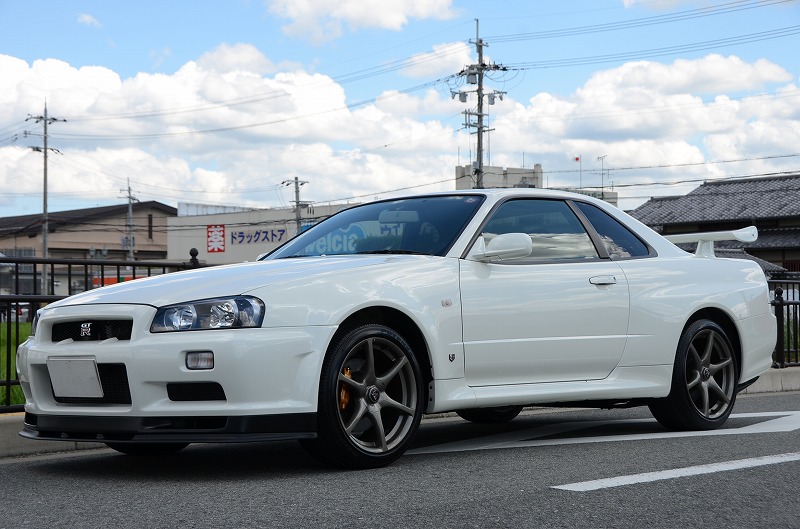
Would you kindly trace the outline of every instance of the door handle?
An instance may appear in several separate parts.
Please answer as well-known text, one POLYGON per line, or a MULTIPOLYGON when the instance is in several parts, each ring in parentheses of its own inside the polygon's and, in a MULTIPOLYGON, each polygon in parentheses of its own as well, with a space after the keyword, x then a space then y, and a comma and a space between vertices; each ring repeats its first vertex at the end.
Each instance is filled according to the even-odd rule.
POLYGON ((595 276, 589 278, 589 282, 594 285, 609 285, 616 284, 616 280, 615 276, 595 276))

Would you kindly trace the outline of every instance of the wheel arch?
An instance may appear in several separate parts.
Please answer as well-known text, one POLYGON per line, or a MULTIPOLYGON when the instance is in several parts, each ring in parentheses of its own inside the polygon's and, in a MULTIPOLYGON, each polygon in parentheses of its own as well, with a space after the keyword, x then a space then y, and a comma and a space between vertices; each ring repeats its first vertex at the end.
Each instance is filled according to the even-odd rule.
POLYGON ((349 316, 339 325, 330 342, 329 349, 341 339, 345 334, 358 327, 365 324, 381 324, 391 328, 401 335, 409 344, 417 360, 424 379, 423 389, 427 400, 428 386, 433 379, 429 347, 421 330, 415 322, 406 314, 394 308, 383 306, 373 306, 360 309, 349 316))
POLYGON ((741 342, 738 330, 732 318, 724 311, 718 308, 711 307, 707 307, 696 312, 688 319, 682 331, 682 335, 695 321, 706 319, 712 321, 720 326, 725 332, 733 348, 733 352, 736 357, 737 381, 741 373, 742 359, 742 349, 741 342))

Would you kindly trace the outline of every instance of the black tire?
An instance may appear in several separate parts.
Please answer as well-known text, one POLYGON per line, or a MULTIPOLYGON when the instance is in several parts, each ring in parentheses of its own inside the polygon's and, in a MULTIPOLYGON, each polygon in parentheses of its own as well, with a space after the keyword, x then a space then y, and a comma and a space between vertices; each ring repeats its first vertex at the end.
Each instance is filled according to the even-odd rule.
POLYGON ((188 446, 189 443, 116 443, 110 442, 105 445, 114 450, 127 455, 144 456, 154 456, 174 454, 188 446))
POLYGON ((327 464, 344 468, 359 469, 380 467, 391 463, 403 454, 411 442, 418 428, 425 404, 423 382, 419 365, 409 345, 398 333, 383 325, 372 324, 359 327, 349 332, 330 349, 323 363, 318 400, 318 438, 300 442, 315 458, 327 464))
POLYGON ((468 421, 478 423, 491 423, 495 424, 506 423, 514 419, 522 410, 524 406, 502 406, 504 407, 482 408, 478 408, 455 410, 459 416, 468 421))
POLYGON ((737 359, 733 348, 724 330, 712 320, 698 320, 690 325, 681 337, 677 348, 670 393, 667 397, 653 401, 649 406, 651 413, 665 427, 676 430, 709 430, 717 428, 726 421, 731 412, 735 402, 738 371, 737 359))

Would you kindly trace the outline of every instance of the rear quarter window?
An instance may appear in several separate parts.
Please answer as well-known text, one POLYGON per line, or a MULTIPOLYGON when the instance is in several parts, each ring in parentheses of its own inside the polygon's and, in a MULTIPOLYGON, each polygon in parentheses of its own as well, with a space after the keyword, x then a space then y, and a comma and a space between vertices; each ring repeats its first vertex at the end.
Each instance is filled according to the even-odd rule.
POLYGON ((644 257, 650 255, 650 248, 644 243, 629 229, 616 219, 601 209, 591 204, 580 202, 575 202, 576 207, 586 216, 602 240, 608 254, 614 258, 627 258, 644 257))

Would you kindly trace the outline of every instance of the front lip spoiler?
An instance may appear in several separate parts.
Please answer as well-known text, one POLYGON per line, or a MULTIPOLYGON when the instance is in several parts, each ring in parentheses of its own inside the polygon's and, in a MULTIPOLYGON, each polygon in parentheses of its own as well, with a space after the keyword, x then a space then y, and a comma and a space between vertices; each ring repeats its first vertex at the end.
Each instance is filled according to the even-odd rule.
POLYGON ((116 443, 179 442, 234 443, 316 438, 316 413, 244 416, 178 417, 120 417, 98 416, 40 415, 26 413, 23 428, 18 435, 31 439, 55 441, 116 443))

